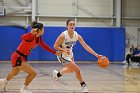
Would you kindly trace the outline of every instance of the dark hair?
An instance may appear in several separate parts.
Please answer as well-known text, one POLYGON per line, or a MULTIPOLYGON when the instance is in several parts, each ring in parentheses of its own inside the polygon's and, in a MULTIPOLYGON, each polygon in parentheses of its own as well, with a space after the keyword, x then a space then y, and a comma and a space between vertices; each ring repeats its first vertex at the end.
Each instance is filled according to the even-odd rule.
POLYGON ((75 21, 71 19, 70 19, 68 20, 67 20, 66 24, 68 27, 68 23, 71 21, 75 21))
POLYGON ((41 30, 43 28, 43 24, 41 23, 37 23, 39 22, 34 21, 31 26, 32 28, 36 28, 41 30))

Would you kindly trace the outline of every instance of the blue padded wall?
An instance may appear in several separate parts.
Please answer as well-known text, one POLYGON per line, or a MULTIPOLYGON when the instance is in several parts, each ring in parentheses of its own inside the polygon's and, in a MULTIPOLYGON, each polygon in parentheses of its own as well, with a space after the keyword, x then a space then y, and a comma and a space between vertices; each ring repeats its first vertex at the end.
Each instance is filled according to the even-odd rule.
POLYGON ((21 35, 27 32, 27 30, 21 27, 13 26, 0 26, 0 31, 1 35, 0 40, 0 60, 10 60, 11 55, 14 50, 15 52, 15 50, 20 43, 21 42, 20 37, 21 35))
MULTIPOLYGON (((116 28, 98 27, 76 27, 76 31, 82 36, 86 43, 98 53, 106 56, 112 61, 123 61, 125 57, 125 29, 123 28, 116 28)), ((21 41, 20 38, 21 35, 30 31, 30 27, 27 29, 26 29, 19 27, 13 26, 15 27, 9 26, 0 26, 1 37, 0 38, 0 60, 10 60, 10 57, 13 51, 16 50, 17 47, 21 41)), ((52 49, 54 44, 56 39, 62 31, 66 30, 66 28, 64 27, 47 27, 49 26, 45 27, 45 32, 43 36, 42 37, 45 43, 47 43, 52 49)), ((29 55, 28 59, 31 60, 43 60, 41 61, 50 60, 57 60, 55 55, 43 50, 39 45, 37 48, 33 49, 31 54, 29 55)), ((77 43, 74 47, 74 52, 75 60, 87 61, 91 60, 97 60, 94 56, 89 53, 81 46, 79 42, 77 42, 77 43)))
MULTIPOLYGON (((87 27, 80 27, 76 28, 77 32, 81 35, 87 44, 98 53, 106 56, 112 61, 123 61, 125 57, 125 29, 123 28, 99 28, 95 27, 93 28, 87 27)), ((75 50, 79 50, 80 53, 76 53, 78 51, 74 51, 75 53, 75 56, 77 56, 76 60, 78 60, 79 57, 82 60, 93 60, 97 58, 94 57, 93 59, 93 56, 87 52, 82 48, 78 48, 81 47, 81 46, 78 42, 77 47, 75 47, 75 50)))

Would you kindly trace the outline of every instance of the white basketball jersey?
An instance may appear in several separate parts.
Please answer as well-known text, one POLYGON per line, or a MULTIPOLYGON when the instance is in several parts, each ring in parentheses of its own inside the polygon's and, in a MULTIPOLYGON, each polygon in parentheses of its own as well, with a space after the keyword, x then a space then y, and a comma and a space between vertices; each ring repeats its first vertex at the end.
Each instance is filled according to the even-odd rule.
POLYGON ((74 33, 74 34, 72 38, 70 38, 69 34, 68 36, 68 31, 67 30, 63 32, 65 37, 65 38, 62 44, 61 45, 62 48, 66 48, 66 49, 70 50, 70 55, 68 55, 71 59, 73 56, 73 52, 72 51, 73 47, 76 43, 76 42, 78 39, 78 34, 75 30, 74 33))

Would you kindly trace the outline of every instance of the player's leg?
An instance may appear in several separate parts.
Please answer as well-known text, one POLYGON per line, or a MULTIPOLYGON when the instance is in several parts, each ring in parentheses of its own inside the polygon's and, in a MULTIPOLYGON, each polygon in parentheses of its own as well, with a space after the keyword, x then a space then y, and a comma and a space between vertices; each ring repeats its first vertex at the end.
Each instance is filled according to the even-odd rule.
POLYGON ((60 73, 61 75, 72 72, 75 72, 76 76, 76 77, 79 81, 82 88, 82 92, 88 92, 87 86, 82 77, 80 69, 73 61, 71 62, 70 62, 64 65, 66 67, 61 70, 60 69, 60 73), (66 68, 67 68, 67 69, 66 70, 66 68))
POLYGON ((83 79, 82 77, 80 67, 79 69, 78 65, 75 64, 74 59, 71 59, 74 61, 70 62, 73 64, 69 65, 70 67, 71 68, 72 68, 76 75, 76 77, 79 81, 82 88, 82 92, 87 93, 88 93, 88 90, 87 85, 83 79))
POLYGON ((63 75, 68 73, 72 73, 73 71, 74 70, 66 66, 64 67, 60 70, 60 74, 63 75))
MULTIPOLYGON (((67 63, 72 63, 70 62, 74 63, 74 58, 70 58, 72 59, 66 62, 63 62, 64 67, 61 69, 60 74, 63 75, 68 73, 72 73, 73 71, 73 69, 72 68, 67 66, 67 63)), ((62 63, 62 62, 61 61, 61 63, 62 63)))
MULTIPOLYGON (((56 80, 57 82, 57 79, 60 84, 61 79, 58 80, 58 78, 65 74, 73 72, 72 70, 67 67, 65 67, 61 69, 62 73, 60 71, 54 70, 53 69, 53 74, 54 84, 56 80)), ((61 82, 61 84, 65 84, 63 83, 61 82)))
POLYGON ((63 64, 65 67, 59 71, 59 72, 55 70, 53 73, 53 76, 55 76, 55 78, 58 78, 67 73, 75 72, 76 76, 76 77, 79 81, 82 87, 82 91, 84 92, 88 92, 88 90, 86 86, 86 84, 83 79, 81 75, 81 72, 79 67, 75 64, 73 60, 75 60, 73 58, 71 59, 67 57, 68 58, 60 58, 62 57, 58 58, 58 59, 62 64, 63 62, 63 64))
POLYGON ((23 86, 20 91, 22 93, 26 92, 25 93, 27 92, 30 93, 33 93, 28 91, 28 90, 28 86, 35 77, 37 73, 35 72, 37 71, 26 62, 22 62, 22 65, 18 67, 19 69, 29 74, 27 76, 26 78, 23 86))
POLYGON ((17 67, 13 67, 11 71, 7 74, 6 80, 9 81, 20 72, 20 69, 17 67))
POLYGON ((2 87, 4 90, 5 92, 7 90, 7 86, 8 82, 9 81, 15 76, 19 73, 20 69, 17 68, 17 64, 18 60, 17 62, 18 54, 15 52, 14 52, 11 57, 12 67, 13 65, 12 69, 7 75, 5 79, 2 79, 0 80, 2 87))
POLYGON ((75 72, 76 76, 76 78, 80 81, 78 82, 83 82, 83 80, 81 74, 80 69, 74 62, 70 62, 63 65, 66 66, 64 68, 60 70, 60 74, 63 75, 67 73, 74 72, 75 72))
POLYGON ((127 54, 126 59, 126 60, 128 64, 129 66, 130 64, 130 62, 131 54, 127 54))
POLYGON ((7 90, 8 81, 9 81, 20 72, 20 71, 21 70, 16 67, 12 67, 12 69, 7 75, 5 79, 0 79, 1 84, 4 91, 8 91, 7 90))
POLYGON ((76 76, 76 77, 79 81, 81 84, 83 81, 83 80, 80 69, 76 63, 75 65, 74 58, 72 56, 71 60, 72 61, 66 64, 63 65, 65 66, 60 72, 62 75, 66 73, 75 72, 76 76))
POLYGON ((72 61, 73 62, 70 62, 66 64, 65 63, 65 67, 69 68, 68 69, 64 69, 60 70, 60 74, 62 74, 62 75, 70 71, 71 71, 75 72, 76 76, 76 77, 79 81, 82 88, 82 92, 88 92, 87 85, 84 81, 81 74, 80 68, 72 61))
POLYGON ((57 57, 58 61, 63 64, 65 67, 62 69, 61 68, 62 72, 63 73, 59 72, 61 71, 53 70, 53 75, 54 83, 60 76, 61 78, 62 74, 64 74, 72 72, 72 69, 69 68, 65 66, 65 63, 66 64, 72 61, 71 58, 64 56, 62 56, 62 54, 58 56, 57 57))

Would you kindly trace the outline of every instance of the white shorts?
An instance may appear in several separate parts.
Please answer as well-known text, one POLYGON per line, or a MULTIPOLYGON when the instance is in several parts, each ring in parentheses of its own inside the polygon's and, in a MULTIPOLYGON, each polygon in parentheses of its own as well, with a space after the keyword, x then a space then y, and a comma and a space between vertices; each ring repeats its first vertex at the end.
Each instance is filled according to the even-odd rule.
POLYGON ((72 61, 71 59, 73 56, 73 52, 72 54, 68 56, 69 55, 62 54, 58 56, 57 57, 58 61, 63 64, 63 65, 72 61))

